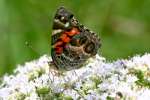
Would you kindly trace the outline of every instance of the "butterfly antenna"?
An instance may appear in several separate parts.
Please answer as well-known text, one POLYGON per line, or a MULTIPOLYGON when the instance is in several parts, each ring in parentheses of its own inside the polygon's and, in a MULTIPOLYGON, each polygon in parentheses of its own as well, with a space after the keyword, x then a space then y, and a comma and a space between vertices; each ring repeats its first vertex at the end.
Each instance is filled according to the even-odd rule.
POLYGON ((36 51, 28 41, 27 42, 26 40, 25 45, 28 47, 39 56, 40 56, 40 53, 36 51))

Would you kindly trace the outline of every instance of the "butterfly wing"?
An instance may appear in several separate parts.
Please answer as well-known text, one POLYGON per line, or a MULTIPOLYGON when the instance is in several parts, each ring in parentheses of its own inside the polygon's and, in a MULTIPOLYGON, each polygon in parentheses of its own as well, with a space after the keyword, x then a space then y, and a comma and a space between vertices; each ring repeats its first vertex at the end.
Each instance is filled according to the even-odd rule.
POLYGON ((96 34, 91 31, 90 31, 82 25, 74 18, 73 14, 63 7, 60 7, 57 11, 55 15, 53 24, 52 41, 52 46, 51 55, 54 63, 58 69, 62 69, 67 70, 75 69, 81 67, 84 62, 90 57, 95 56, 100 46, 100 41, 96 34))

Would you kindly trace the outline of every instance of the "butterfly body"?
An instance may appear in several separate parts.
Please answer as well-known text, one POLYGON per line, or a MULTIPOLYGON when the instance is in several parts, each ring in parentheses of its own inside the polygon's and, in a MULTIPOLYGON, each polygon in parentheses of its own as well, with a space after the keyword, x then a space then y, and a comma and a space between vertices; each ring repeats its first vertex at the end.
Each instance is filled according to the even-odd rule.
POLYGON ((75 19, 72 13, 67 10, 63 7, 60 7, 57 11, 54 19, 52 37, 52 53, 51 51, 52 58, 54 63, 58 69, 69 70, 80 68, 86 61, 89 58, 95 56, 100 46, 100 40, 97 35, 88 29, 86 28, 75 19))

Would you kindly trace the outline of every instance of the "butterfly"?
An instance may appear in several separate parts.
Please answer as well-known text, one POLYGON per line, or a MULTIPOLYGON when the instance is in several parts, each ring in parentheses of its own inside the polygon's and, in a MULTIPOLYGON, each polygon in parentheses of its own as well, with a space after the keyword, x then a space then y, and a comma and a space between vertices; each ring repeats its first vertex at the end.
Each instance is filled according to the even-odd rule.
POLYGON ((79 23, 72 13, 65 8, 63 7, 59 7, 57 10, 55 15, 54 18, 52 30, 51 47, 51 54, 53 62, 55 65, 57 69, 68 70, 77 69, 83 66, 83 65, 89 58, 94 56, 97 54, 98 50, 100 47, 101 46, 100 39, 95 33, 91 31, 83 25, 79 23))

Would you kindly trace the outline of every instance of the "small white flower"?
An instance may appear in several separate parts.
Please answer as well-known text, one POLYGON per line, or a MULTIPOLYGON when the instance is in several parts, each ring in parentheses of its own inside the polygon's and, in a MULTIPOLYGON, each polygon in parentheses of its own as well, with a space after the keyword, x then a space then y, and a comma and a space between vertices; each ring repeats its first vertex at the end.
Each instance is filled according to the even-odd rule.
POLYGON ((143 93, 141 93, 137 96, 137 100, 149 100, 150 98, 150 90, 148 89, 146 89, 141 92, 143 93))

